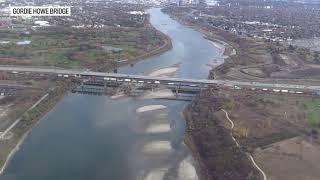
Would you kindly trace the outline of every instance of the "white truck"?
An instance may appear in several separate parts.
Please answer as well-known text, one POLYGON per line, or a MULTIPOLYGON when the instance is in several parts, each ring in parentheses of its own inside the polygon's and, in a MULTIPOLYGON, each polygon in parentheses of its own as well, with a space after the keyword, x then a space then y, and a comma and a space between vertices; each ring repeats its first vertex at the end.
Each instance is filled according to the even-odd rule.
POLYGON ((242 88, 236 85, 235 84, 234 89, 239 90, 243 89, 242 88))

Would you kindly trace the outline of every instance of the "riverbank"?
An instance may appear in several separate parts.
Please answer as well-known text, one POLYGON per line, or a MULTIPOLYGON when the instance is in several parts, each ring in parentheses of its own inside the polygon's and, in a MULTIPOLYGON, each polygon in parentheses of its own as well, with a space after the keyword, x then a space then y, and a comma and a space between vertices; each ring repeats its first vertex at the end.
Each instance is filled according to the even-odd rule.
POLYGON ((161 46, 151 50, 151 51, 145 53, 136 57, 134 57, 130 59, 123 61, 122 61, 118 64, 121 66, 131 64, 136 62, 142 60, 155 56, 158 56, 167 51, 171 49, 172 49, 172 43, 170 37, 158 30, 154 28, 148 19, 149 23, 148 27, 149 25, 152 29, 153 27, 163 42, 161 46))
MULTIPOLYGON (((21 119, 10 132, 14 134, 13 138, 6 140, 2 140, 0 143, 1 146, 0 151, 1 151, 0 156, 0 167, 2 167, 0 173, 1 174, 4 172, 6 167, 10 161, 10 160, 19 149, 19 147, 23 142, 24 140, 32 130, 33 127, 37 125, 46 114, 51 111, 59 100, 63 98, 65 94, 69 91, 72 84, 71 82, 60 82, 63 84, 56 84, 52 83, 50 89, 54 89, 49 92, 49 96, 47 98, 44 103, 42 102, 33 109, 37 109, 30 112, 26 112, 18 118, 21 119)), ((143 60, 150 57, 159 55, 171 49, 172 48, 171 39, 166 35, 153 27, 148 20, 148 26, 156 31, 157 36, 161 39, 162 45, 144 54, 137 56, 126 61, 121 62, 116 65, 118 66, 122 66, 133 63, 137 61, 143 60)))
POLYGON ((37 125, 46 114, 51 111, 54 107, 64 96, 69 90, 73 83, 66 81, 61 81, 56 84, 52 87, 50 91, 37 102, 30 108, 23 113, 14 124, 14 126, 10 127, 10 132, 14 135, 8 139, 2 139, 0 142, 1 146, 0 163, 0 175, 2 175, 14 154, 18 151, 20 146, 31 132, 33 127, 37 125))
POLYGON ((221 31, 210 31, 207 29, 197 25, 195 25, 184 20, 183 19, 176 16, 165 10, 161 10, 167 14, 173 19, 180 23, 193 29, 204 34, 203 37, 204 38, 212 42, 214 46, 215 46, 222 51, 222 55, 224 60, 224 62, 213 69, 209 71, 209 75, 208 78, 211 79, 218 79, 220 74, 220 71, 223 71, 224 67, 228 64, 230 63, 230 59, 231 57, 236 55, 239 50, 236 44, 235 44, 231 41, 225 38, 225 34, 221 34, 220 35, 221 31), (216 70, 218 69, 220 70, 217 74, 216 70))
MULTIPOLYGON (((186 131, 184 141, 191 151, 195 160, 197 161, 196 166, 199 178, 208 180, 215 179, 249 179, 253 180, 260 179, 260 174, 247 156, 245 151, 236 146, 233 141, 228 132, 229 130, 220 123, 215 116, 215 113, 219 112, 226 102, 225 98, 208 96, 209 91, 203 91, 184 110, 184 115, 186 122, 186 131)), ((217 36, 213 36, 210 32, 205 30, 198 26, 194 26, 176 17, 169 14, 169 16, 180 23, 188 26, 204 34, 204 38, 212 42, 221 51, 225 61, 219 67, 228 62, 228 59, 232 56, 236 54, 237 50, 232 47, 224 38, 217 36)), ((208 78, 211 79, 216 78, 214 70, 211 70, 208 78)))
POLYGON ((288 79, 291 81, 298 79, 309 81, 319 79, 320 75, 319 66, 313 57, 317 56, 317 52, 304 48, 292 46, 286 42, 281 42, 269 40, 261 38, 256 38, 244 35, 238 35, 230 30, 225 30, 221 27, 214 25, 215 20, 214 16, 206 15, 199 16, 200 10, 196 8, 189 8, 169 7, 164 11, 167 13, 173 18, 205 34, 208 39, 215 41, 223 41, 227 46, 224 55, 225 62, 211 71, 209 78, 236 80, 240 80, 263 81, 268 80, 272 81, 276 79, 288 79))
MULTIPOLYGON (((256 170, 260 170, 260 176, 250 177, 256 179, 266 178, 275 180, 290 179, 319 179, 318 163, 319 145, 318 125, 313 124, 316 112, 308 108, 308 104, 318 104, 319 97, 300 96, 288 94, 280 94, 268 92, 258 92, 247 89, 236 90, 232 87, 228 88, 219 87, 214 94, 203 91, 186 110, 185 115, 188 126, 185 141, 193 152, 200 165, 199 171, 204 179, 229 179, 223 177, 224 173, 219 177, 211 178, 216 174, 208 174, 212 172, 219 172, 214 169, 229 164, 219 160, 219 156, 227 154, 224 160, 229 162, 232 168, 237 163, 227 158, 232 156, 233 152, 229 153, 228 144, 222 143, 230 137, 226 134, 217 139, 220 133, 229 129, 230 125, 226 118, 232 119, 234 127, 231 131, 242 152, 240 159, 247 153, 251 154, 245 162, 249 159, 256 170), (215 109, 218 98, 224 99, 219 108, 215 109), (210 146, 210 143, 223 144, 219 147, 210 146), (224 112, 218 109, 227 109, 228 118, 224 112), (210 127, 217 122, 221 126, 215 125, 216 129, 210 127), (217 156, 213 151, 213 149, 219 152, 217 156), (206 130, 210 128, 210 135, 206 130)), ((214 22, 215 18, 200 11, 200 15, 196 8, 177 8, 173 7, 169 13, 174 18, 180 22, 204 33, 209 40, 225 42, 229 46, 224 53, 225 57, 225 62, 211 71, 209 77, 211 79, 249 80, 253 82, 260 81, 281 82, 297 82, 307 84, 315 84, 320 72, 311 57, 314 52, 296 47, 289 46, 284 43, 275 42, 262 39, 239 36, 232 32, 216 28, 214 22)), ((249 179, 244 177, 231 178, 232 179, 249 179)))
POLYGON ((143 26, 139 27, 111 27, 107 26, 102 28, 79 28, 55 26, 50 26, 32 31, 27 35, 30 40, 30 44, 23 46, 13 43, 27 37, 14 31, 10 31, 6 32, 0 31, 2 38, 7 40, 10 44, 2 44, 0 47, 1 52, 0 57, 0 64, 5 65, 40 66, 58 67, 68 69, 90 69, 93 71, 102 71, 100 72, 112 71, 125 64, 131 64, 136 61, 148 58, 165 52, 172 47, 170 38, 163 33, 154 28, 149 21, 149 17, 145 17, 145 22, 143 26))
POLYGON ((198 171, 198 175, 203 179, 209 180, 230 179, 237 179, 241 180, 248 179, 255 180, 260 178, 258 171, 254 167, 242 149, 236 146, 230 135, 229 130, 221 124, 216 115, 222 108, 227 101, 224 97, 216 96, 210 96, 210 90, 205 90, 185 109, 184 114, 187 126, 186 131, 185 142, 192 151, 195 158, 198 162, 199 166, 198 171))
POLYGON ((304 109, 307 104, 317 103, 320 98, 312 97, 306 97, 302 98, 296 95, 290 95, 284 96, 280 94, 261 93, 257 94, 256 92, 243 90, 231 90, 227 88, 215 87, 211 87, 207 90, 203 90, 184 111, 187 127, 185 141, 192 151, 195 158, 199 163, 199 175, 204 179, 248 179, 247 176, 253 179, 302 179, 306 177, 310 179, 315 179, 319 176, 317 170, 319 166, 316 162, 319 157, 315 155, 319 150, 319 139, 317 134, 310 123, 303 117, 307 117, 308 110, 304 109), (229 178, 224 176, 225 174, 230 175, 234 174, 235 177, 229 178), (295 169, 303 169, 303 172, 295 173, 295 169), (248 169, 253 171, 254 176, 248 174, 248 169), (248 167, 244 169, 231 169, 235 167, 248 167), (282 164, 281 169, 277 168, 277 164, 282 164), (237 166, 241 162, 247 165, 237 166), (293 173, 284 173, 289 171, 293 173), (223 157, 224 161, 219 158, 223 157), (229 143, 233 140, 233 144, 229 143))

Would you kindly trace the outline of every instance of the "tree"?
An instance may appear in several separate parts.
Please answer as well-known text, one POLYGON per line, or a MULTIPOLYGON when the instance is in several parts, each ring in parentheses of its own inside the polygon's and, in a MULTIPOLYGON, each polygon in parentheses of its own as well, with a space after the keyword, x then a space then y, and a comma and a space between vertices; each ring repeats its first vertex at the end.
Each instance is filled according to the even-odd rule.
POLYGON ((295 47, 294 46, 290 44, 288 48, 290 52, 291 51, 294 51, 295 49, 295 47))
POLYGON ((244 127, 237 127, 239 128, 234 128, 232 132, 233 132, 234 137, 239 138, 244 138, 248 137, 249 129, 244 127))

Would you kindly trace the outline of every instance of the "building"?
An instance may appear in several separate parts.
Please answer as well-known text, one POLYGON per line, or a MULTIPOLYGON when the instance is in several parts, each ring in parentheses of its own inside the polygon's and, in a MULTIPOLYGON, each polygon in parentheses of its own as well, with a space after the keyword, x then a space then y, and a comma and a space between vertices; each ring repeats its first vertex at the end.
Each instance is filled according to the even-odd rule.
MULTIPOLYGON (((0 28, 5 28, 10 27, 11 23, 10 12, 9 8, 7 7, 5 8, 0 8, 0 28)), ((1 2, 0 4, 1 6, 1 2)))
POLYGON ((34 24, 40 26, 50 26, 49 22, 47 21, 43 21, 37 20, 39 21, 35 21, 34 24))

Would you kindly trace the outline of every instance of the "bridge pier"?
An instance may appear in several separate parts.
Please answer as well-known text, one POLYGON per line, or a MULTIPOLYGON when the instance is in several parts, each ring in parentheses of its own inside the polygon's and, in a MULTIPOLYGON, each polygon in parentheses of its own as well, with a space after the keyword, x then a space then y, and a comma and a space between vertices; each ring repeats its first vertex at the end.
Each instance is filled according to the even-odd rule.
POLYGON ((181 83, 179 83, 178 86, 175 87, 175 95, 178 96, 179 91, 181 88, 181 83))
POLYGON ((82 92, 84 88, 84 84, 82 79, 81 83, 80 87, 81 85, 81 90, 82 92))
POLYGON ((179 92, 179 87, 177 85, 176 87, 176 92, 175 93, 177 97, 179 92))

